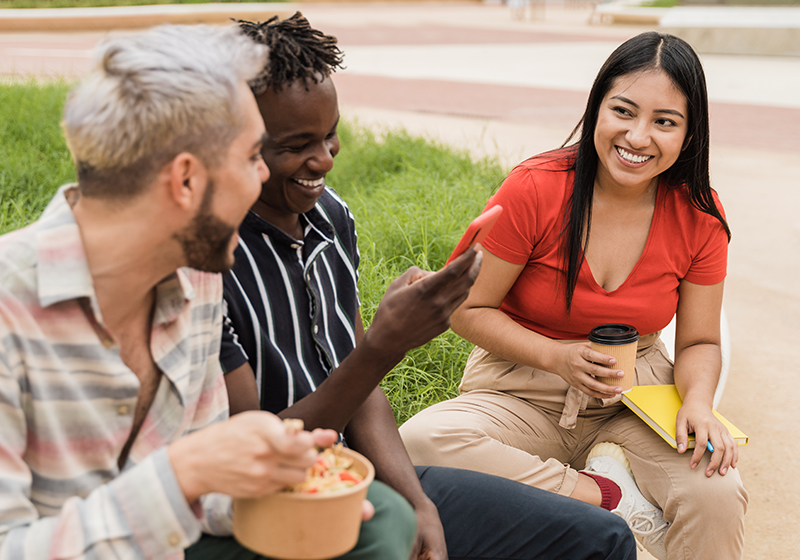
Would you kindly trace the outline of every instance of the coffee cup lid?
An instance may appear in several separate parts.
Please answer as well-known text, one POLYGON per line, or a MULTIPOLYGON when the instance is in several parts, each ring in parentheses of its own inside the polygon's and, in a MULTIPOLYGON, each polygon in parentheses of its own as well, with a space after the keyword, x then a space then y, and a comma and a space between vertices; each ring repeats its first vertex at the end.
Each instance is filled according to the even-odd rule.
POLYGON ((593 328, 588 337, 589 341, 599 344, 612 345, 619 345, 628 344, 639 340, 639 335, 636 328, 630 325, 624 324, 605 324, 593 328))

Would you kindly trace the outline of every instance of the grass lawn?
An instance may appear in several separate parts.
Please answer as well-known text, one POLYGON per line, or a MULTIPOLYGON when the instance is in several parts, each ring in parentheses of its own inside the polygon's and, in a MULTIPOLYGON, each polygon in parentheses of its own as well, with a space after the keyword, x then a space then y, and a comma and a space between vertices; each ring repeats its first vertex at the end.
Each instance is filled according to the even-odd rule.
MULTIPOLYGON (((504 172, 497 163, 490 161, 473 162, 469 156, 402 133, 392 133, 379 140, 371 133, 348 122, 340 126, 341 151, 327 181, 346 199, 356 217, 361 255, 360 290, 363 318, 369 323, 384 291, 392 280, 413 264, 429 270, 441 268, 470 219, 480 213, 487 199, 503 180, 504 172)), ((74 168, 58 127, 68 85, 63 84, 24 84, 0 84, 0 234, 15 229, 36 219, 59 185, 74 180, 74 168)), ((455 395, 465 361, 472 346, 449 330, 427 345, 408 354, 405 360, 386 377, 383 386, 392 404, 399 423, 428 405, 455 395)))

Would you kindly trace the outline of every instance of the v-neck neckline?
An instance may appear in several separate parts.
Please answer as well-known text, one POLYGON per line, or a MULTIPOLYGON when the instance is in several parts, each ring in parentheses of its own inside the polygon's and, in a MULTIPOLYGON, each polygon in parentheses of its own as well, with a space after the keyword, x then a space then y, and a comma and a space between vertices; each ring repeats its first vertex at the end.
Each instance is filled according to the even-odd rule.
POLYGON ((622 283, 613 290, 607 290, 598 283, 585 256, 581 249, 582 261, 581 271, 588 275, 592 288, 606 295, 614 294, 627 285, 640 267, 651 246, 654 236, 654 232, 660 217, 663 198, 666 189, 662 184, 661 179, 659 179, 656 189, 655 205, 646 242, 641 254, 635 264, 622 283))

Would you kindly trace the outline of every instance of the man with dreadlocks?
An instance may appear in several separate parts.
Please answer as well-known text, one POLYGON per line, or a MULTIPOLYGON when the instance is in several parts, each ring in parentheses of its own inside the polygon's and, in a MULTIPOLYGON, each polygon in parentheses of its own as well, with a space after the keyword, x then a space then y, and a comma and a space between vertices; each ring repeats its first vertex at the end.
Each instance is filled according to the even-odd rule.
MULTIPOLYGON (((349 446, 366 455, 375 465, 377 478, 406 497, 417 515, 417 537, 411 558, 442 560, 447 558, 540 559, 636 558, 635 543, 624 522, 603 510, 498 477, 457 469, 412 466, 399 436, 390 405, 377 384, 405 354, 448 328, 450 314, 465 298, 480 265, 481 255, 470 251, 436 274, 412 268, 390 285, 369 329, 364 333, 357 290, 359 256, 353 217, 345 203, 324 181, 340 148, 337 132, 339 117, 336 91, 330 75, 343 61, 335 39, 311 28, 299 12, 287 20, 239 24, 254 41, 269 46, 269 64, 251 84, 268 133, 261 152, 271 174, 243 223, 234 267, 224 281, 227 308, 221 355, 232 413, 261 408, 284 417, 301 418, 308 429, 326 427, 342 432, 349 446)), ((381 522, 381 507, 364 527, 381 522)), ((379 540, 393 529, 384 524, 379 540)), ((358 555, 383 560, 384 555, 358 555)))

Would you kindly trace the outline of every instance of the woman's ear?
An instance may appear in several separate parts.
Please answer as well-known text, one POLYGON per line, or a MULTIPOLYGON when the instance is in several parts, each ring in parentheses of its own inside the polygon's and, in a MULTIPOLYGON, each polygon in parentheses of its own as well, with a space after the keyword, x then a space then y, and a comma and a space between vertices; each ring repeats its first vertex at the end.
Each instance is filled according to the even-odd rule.
POLYGON ((685 139, 682 146, 681 151, 685 151, 690 143, 693 137, 693 134, 688 134, 685 139))

